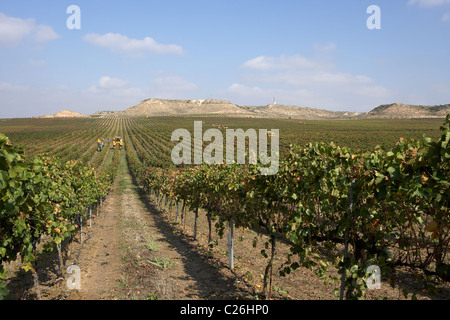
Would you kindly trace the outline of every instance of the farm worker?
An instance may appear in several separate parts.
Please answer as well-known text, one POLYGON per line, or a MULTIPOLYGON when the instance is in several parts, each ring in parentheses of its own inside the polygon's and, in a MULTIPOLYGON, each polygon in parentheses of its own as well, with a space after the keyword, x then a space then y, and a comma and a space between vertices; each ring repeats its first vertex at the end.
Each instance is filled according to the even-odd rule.
POLYGON ((99 137, 98 142, 98 151, 102 151, 102 150, 104 146, 104 143, 99 137))

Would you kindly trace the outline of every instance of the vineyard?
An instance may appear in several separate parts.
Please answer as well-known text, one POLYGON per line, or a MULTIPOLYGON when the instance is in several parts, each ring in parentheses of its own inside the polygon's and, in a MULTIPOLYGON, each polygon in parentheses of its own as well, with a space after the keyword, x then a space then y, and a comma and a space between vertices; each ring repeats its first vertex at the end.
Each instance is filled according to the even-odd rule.
MULTIPOLYGON (((153 208, 180 234, 189 234, 193 243, 204 243, 207 258, 225 252, 225 265, 240 282, 244 282, 253 299, 282 299, 287 297, 282 288, 274 285, 282 278, 294 279, 300 270, 306 270, 326 285, 327 290, 338 299, 384 298, 378 291, 368 289, 374 282, 370 267, 377 266, 382 285, 400 288, 405 298, 448 297, 450 275, 448 202, 450 198, 450 120, 404 120, 328 121, 301 122, 292 120, 246 119, 219 117, 110 117, 82 119, 21 119, 1 120, 0 129, 5 135, 0 137, 0 279, 6 279, 5 265, 20 259, 24 270, 31 273, 38 293, 39 243, 47 250, 57 250, 61 265, 61 244, 81 233, 92 211, 99 208, 110 192, 118 192, 112 186, 120 179, 119 162, 125 163, 142 194, 150 199, 153 208), (177 128, 193 129, 194 120, 202 120, 204 127, 280 129, 280 160, 278 174, 271 176, 261 175, 259 165, 173 165, 171 158, 172 147, 171 134, 177 128), (259 276, 255 276, 256 271, 245 269, 246 264, 233 251, 240 241, 246 244, 246 254, 261 262, 259 276), (120 151, 107 147, 101 152, 97 152, 97 139, 119 136, 124 138, 124 150, 120 151), (415 284, 407 288, 395 282, 406 272, 415 284)), ((7 295, 6 286, 0 282, 0 298, 7 295)))

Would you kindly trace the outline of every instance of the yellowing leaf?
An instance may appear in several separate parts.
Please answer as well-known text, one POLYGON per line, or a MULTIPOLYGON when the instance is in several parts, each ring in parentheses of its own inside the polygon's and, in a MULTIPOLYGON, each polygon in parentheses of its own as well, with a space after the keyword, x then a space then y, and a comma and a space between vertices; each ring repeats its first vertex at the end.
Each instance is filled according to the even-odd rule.
POLYGON ((437 227, 437 224, 434 220, 430 222, 425 228, 425 230, 429 232, 433 232, 436 231, 437 227))
POLYGON ((428 178, 424 173, 421 177, 422 184, 426 183, 427 182, 429 178, 428 178))

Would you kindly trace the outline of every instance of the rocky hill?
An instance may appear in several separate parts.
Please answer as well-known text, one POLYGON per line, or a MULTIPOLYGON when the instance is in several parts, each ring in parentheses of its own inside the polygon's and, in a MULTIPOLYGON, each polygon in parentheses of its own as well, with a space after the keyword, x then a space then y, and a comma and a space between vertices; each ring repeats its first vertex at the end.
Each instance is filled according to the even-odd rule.
POLYGON ((413 105, 407 105, 400 103, 393 103, 379 106, 367 113, 359 115, 359 118, 388 119, 418 118, 445 118, 447 114, 450 114, 450 104, 444 105, 433 106, 413 105))
POLYGON ((112 115, 118 111, 112 111, 107 110, 103 111, 98 111, 90 115, 93 117, 99 117, 112 115))
POLYGON ((38 118, 90 118, 90 116, 75 112, 68 110, 65 110, 61 111, 52 115, 45 115, 38 118))
POLYGON ((282 105, 271 104, 266 106, 260 107, 242 107, 251 112, 254 117, 282 118, 302 119, 309 120, 332 119, 348 119, 353 118, 360 115, 360 113, 340 111, 329 111, 322 109, 306 107, 301 107, 282 105))
POLYGON ((118 114, 135 115, 172 115, 217 114, 225 114, 230 115, 247 113, 245 110, 225 100, 213 100, 209 99, 201 100, 178 100, 156 99, 147 99, 136 105, 125 110, 118 114))
POLYGON ((117 114, 136 115, 173 115, 218 114, 230 116, 242 116, 253 117, 276 118, 309 119, 348 119, 360 115, 359 113, 330 111, 313 108, 271 104, 266 106, 257 107, 247 106, 238 106, 227 101, 223 100, 178 100, 156 99, 148 99, 117 114))

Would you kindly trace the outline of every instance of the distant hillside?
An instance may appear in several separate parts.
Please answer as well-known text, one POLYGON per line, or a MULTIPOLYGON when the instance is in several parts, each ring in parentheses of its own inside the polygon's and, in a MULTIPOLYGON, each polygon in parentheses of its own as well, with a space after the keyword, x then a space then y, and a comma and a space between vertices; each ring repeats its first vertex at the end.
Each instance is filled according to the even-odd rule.
POLYGON ((369 112, 361 115, 360 118, 391 119, 414 118, 445 118, 447 114, 450 114, 450 104, 445 105, 433 106, 411 105, 407 105, 400 103, 392 103, 394 104, 381 105, 369 112))
POLYGON ((98 111, 91 115, 93 117, 98 117, 111 115, 117 112, 118 111, 112 111, 106 110, 108 111, 98 111))
MULTIPOLYGON (((435 106, 409 105, 397 103, 381 105, 366 113, 359 113, 347 111, 332 111, 316 108, 285 105, 271 104, 264 106, 239 106, 225 100, 206 99, 188 100, 175 100, 150 98, 143 101, 138 104, 123 111, 98 111, 91 116, 95 117, 129 115, 165 116, 166 115, 187 115, 214 114, 228 116, 264 118, 285 118, 309 120, 334 119, 399 119, 422 118, 445 118, 450 112, 450 104, 435 106)), ((71 117, 89 117, 89 116, 65 110, 54 115, 42 117, 46 118, 71 117)))
POLYGON ((329 111, 321 109, 315 108, 305 107, 301 107, 282 105, 271 104, 266 106, 260 107, 243 107, 247 110, 252 112, 255 117, 283 118, 302 119, 308 120, 331 119, 349 119, 360 115, 360 113, 340 111, 329 111))
POLYGON ((38 118, 90 118, 90 116, 75 112, 68 110, 65 110, 61 111, 52 115, 45 115, 38 118))
POLYGON ((132 115, 183 115, 206 114, 243 114, 247 112, 245 110, 225 100, 213 100, 209 99, 205 100, 178 100, 156 99, 148 99, 143 101, 139 104, 129 108, 124 111, 120 112, 121 114, 132 115))

